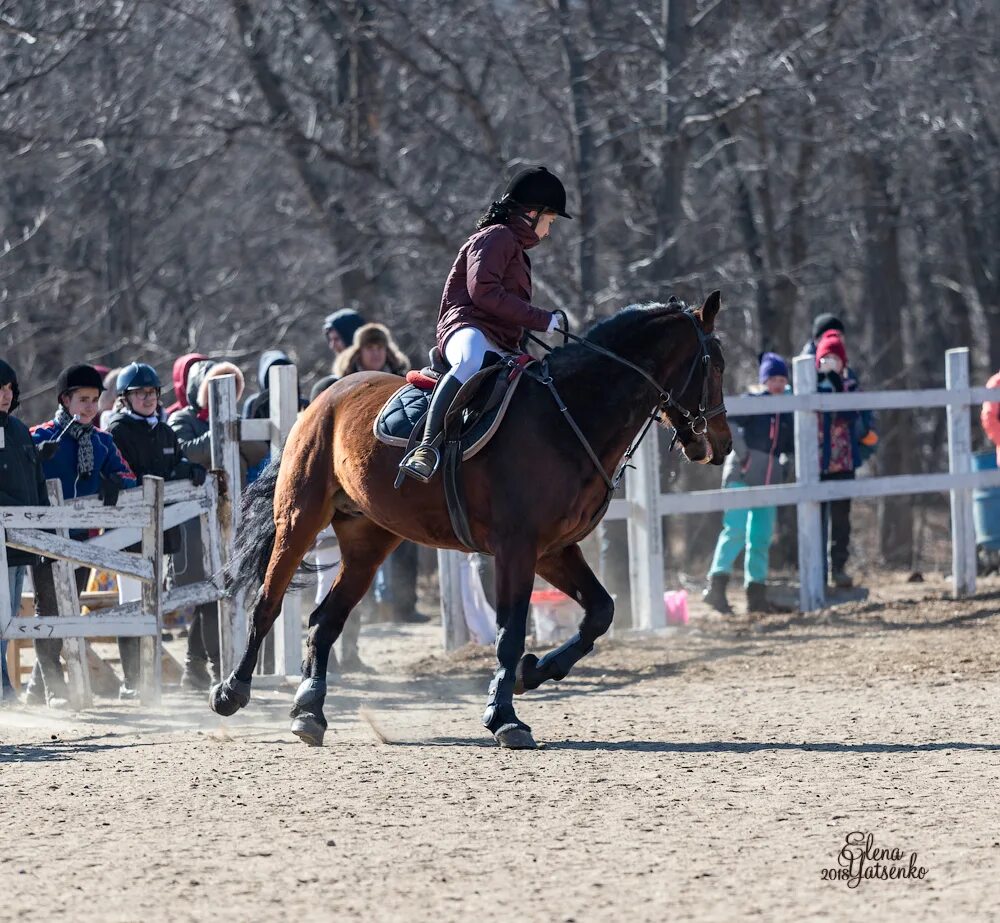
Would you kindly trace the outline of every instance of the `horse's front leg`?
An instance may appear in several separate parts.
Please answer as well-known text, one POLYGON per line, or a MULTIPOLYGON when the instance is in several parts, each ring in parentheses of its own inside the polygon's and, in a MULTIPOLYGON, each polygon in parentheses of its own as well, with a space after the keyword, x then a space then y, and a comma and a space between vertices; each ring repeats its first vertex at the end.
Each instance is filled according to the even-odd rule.
POLYGON ((483 725, 491 731, 500 746, 512 749, 535 749, 537 745, 531 733, 530 727, 518 719, 513 706, 514 688, 518 664, 524 651, 527 619, 536 561, 536 551, 533 543, 522 541, 498 548, 496 554, 496 580, 497 635, 496 646, 498 665, 489 688, 488 703, 483 718, 483 725))
POLYGON ((561 681, 579 660, 593 650, 595 641, 611 627, 614 611, 613 600, 587 564, 578 545, 574 544, 542 557, 538 563, 537 573, 579 603, 584 609, 584 616, 575 635, 540 659, 533 654, 524 654, 518 666, 515 690, 517 694, 536 688, 546 681, 561 681))

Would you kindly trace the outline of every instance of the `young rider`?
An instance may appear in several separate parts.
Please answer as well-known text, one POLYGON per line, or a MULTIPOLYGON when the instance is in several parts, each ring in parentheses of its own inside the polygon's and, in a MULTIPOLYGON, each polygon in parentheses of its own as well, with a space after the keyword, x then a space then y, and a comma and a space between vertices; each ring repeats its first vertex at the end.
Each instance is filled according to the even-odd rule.
POLYGON ((477 225, 477 230, 460 249, 444 287, 436 333, 437 344, 451 367, 436 385, 429 407, 423 440, 401 463, 402 471, 426 483, 438 468, 440 457, 437 445, 449 407, 462 385, 481 369, 488 351, 498 354, 518 352, 525 330, 551 332, 557 327, 557 314, 531 305, 531 264, 526 252, 548 235, 556 216, 567 217, 565 188, 560 180, 541 165, 523 170, 510 182, 501 200, 493 203, 477 225))

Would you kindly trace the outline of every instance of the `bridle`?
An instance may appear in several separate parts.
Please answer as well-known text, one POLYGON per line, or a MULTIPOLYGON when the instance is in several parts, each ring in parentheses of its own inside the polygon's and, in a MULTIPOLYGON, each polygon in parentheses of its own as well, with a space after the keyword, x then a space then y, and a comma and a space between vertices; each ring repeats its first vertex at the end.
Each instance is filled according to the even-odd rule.
MULTIPOLYGON (((724 400, 708 408, 708 397, 711 357, 710 344, 718 338, 704 332, 690 308, 685 308, 680 314, 691 321, 698 339, 698 353, 690 365, 682 387, 674 391, 664 390, 648 372, 635 363, 593 342, 568 332, 568 318, 563 311, 556 311, 563 317, 563 326, 559 330, 566 342, 571 340, 628 368, 640 375, 657 393, 658 399, 639 434, 626 451, 613 476, 609 477, 593 449, 571 415, 556 388, 549 372, 547 359, 541 361, 541 369, 533 377, 550 390, 559 408, 603 478, 610 494, 618 488, 632 458, 651 426, 660 415, 667 416, 667 410, 673 410, 683 418, 685 427, 695 436, 705 436, 710 420, 726 412, 724 400), (697 412, 690 411, 674 397, 674 392, 683 397, 700 371, 701 377, 701 392, 697 412)), ((551 347, 529 333, 528 338, 550 351, 551 347)), ((670 445, 671 450, 679 437, 679 429, 674 425, 674 433, 670 445)), ((678 304, 674 298, 670 303, 678 304)))

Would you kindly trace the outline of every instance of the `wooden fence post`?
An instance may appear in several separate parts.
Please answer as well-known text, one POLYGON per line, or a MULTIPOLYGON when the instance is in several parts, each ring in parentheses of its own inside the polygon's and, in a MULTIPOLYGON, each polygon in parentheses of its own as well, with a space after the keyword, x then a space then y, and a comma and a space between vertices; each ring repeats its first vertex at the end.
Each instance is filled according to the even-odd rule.
POLYGON ((635 628, 648 630, 666 627, 664 599, 662 525, 659 507, 659 482, 660 462, 657 435, 653 430, 641 443, 634 457, 634 469, 625 477, 626 497, 630 504, 627 526, 630 589, 632 605, 632 623, 635 628))
MULTIPOLYGON (((291 365, 270 367, 267 384, 270 392, 271 435, 270 454, 272 460, 278 458, 298 415, 298 384, 296 367, 291 365)), ((297 590, 289 590, 283 600, 281 614, 272 630, 274 642, 274 669, 278 675, 295 676, 301 674, 302 651, 302 593, 297 590)))
POLYGON ((469 642, 470 636, 464 615, 461 590, 461 556, 463 552, 441 549, 437 549, 444 649, 448 651, 454 650, 469 642))
MULTIPOLYGON (((225 484, 219 495, 219 522, 222 547, 223 566, 227 566, 234 556, 240 516, 241 482, 236 381, 234 376, 223 376, 209 381, 209 410, 212 468, 223 472, 225 484)), ((241 646, 248 632, 242 592, 219 600, 220 650, 221 670, 223 678, 234 670, 241 653, 241 646)))
MULTIPOLYGON (((806 612, 821 608, 825 602, 826 537, 822 527, 821 503, 809 501, 797 504, 798 559, 800 583, 800 610, 806 612)), ((814 410, 795 411, 795 464, 798 484, 817 486, 820 481, 817 414, 814 410)), ((793 364, 794 393, 798 395, 815 394, 817 383, 815 361, 812 356, 796 357, 793 364)))
MULTIPOLYGON (((12 619, 18 616, 20 600, 13 600, 10 596, 10 583, 7 577, 8 571, 8 560, 6 548, 6 529, 0 522, 0 638, 11 636, 13 627, 12 619)), ((15 685, 19 685, 19 677, 14 677, 15 685)))
MULTIPOLYGON (((976 542, 973 518, 973 499, 971 489, 956 489, 950 491, 952 550, 952 573, 953 593, 957 597, 973 594, 976 588, 976 542)), ((969 403, 965 402, 947 406, 948 449, 949 473, 964 474, 971 471, 971 428, 969 403)), ((968 391, 970 387, 969 352, 968 348, 957 348, 946 351, 946 386, 949 391, 968 391)))
MULTIPOLYGON (((63 639, 63 648, 68 667, 70 700, 74 710, 93 706, 93 700, 90 682, 85 639, 80 637, 63 639)), ((52 563, 52 572, 58 613, 39 613, 43 615, 80 616, 81 608, 76 582, 74 565, 65 559, 55 559, 52 563)), ((46 481, 50 506, 63 506, 62 483, 56 478, 46 481)), ((69 539, 69 529, 56 529, 55 535, 69 539)))
POLYGON ((140 700, 143 705, 158 704, 161 696, 162 682, 162 629, 163 625, 162 596, 164 483, 162 478, 145 476, 142 483, 144 505, 150 517, 143 529, 142 546, 142 556, 153 563, 153 577, 151 582, 143 581, 141 593, 142 613, 154 615, 156 622, 155 635, 140 637, 140 700))

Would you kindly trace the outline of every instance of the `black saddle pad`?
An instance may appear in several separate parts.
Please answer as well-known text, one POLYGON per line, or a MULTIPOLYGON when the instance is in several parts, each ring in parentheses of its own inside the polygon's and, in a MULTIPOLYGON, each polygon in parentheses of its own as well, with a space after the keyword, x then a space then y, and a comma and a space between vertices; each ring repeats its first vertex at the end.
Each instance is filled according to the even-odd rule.
MULTIPOLYGON (((380 411, 375 422, 375 436, 384 443, 404 447, 408 445, 411 435, 416 427, 422 427, 428 409, 431 392, 407 384, 392 395, 380 411)), ((463 413, 463 427, 461 437, 462 459, 470 458, 483 447, 496 432, 522 376, 518 375, 497 405, 485 413, 479 413, 480 409, 489 398, 493 386, 491 378, 485 382, 463 413)))

